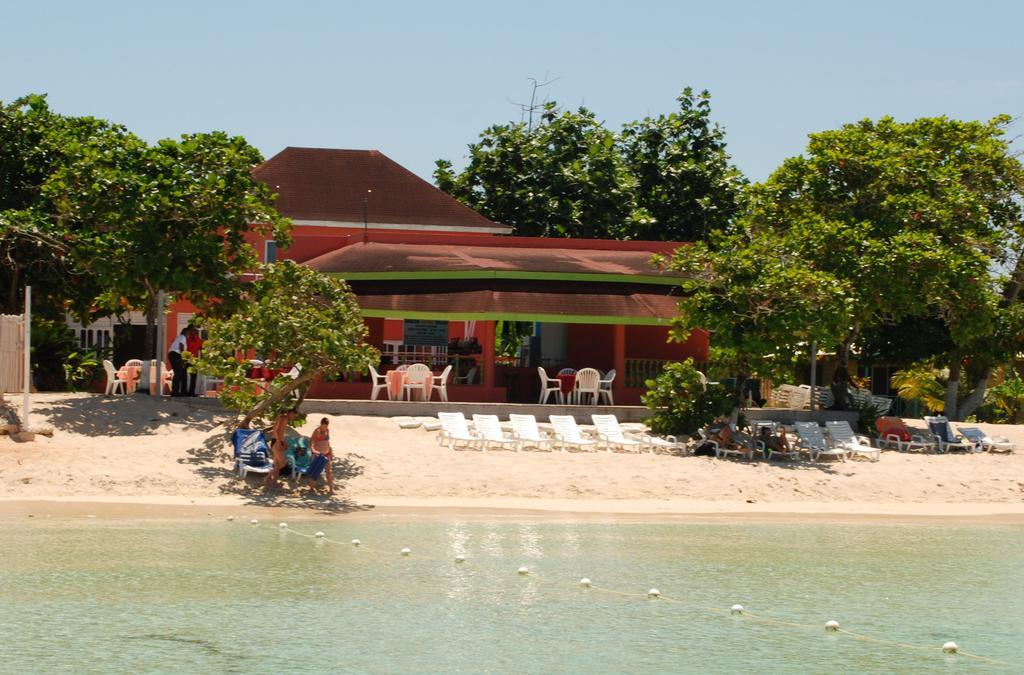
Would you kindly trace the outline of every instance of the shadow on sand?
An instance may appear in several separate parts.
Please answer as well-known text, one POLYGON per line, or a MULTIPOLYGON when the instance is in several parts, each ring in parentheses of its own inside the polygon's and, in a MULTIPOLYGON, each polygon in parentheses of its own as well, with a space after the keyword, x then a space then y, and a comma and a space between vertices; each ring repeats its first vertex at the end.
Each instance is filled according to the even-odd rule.
POLYGON ((201 431, 210 431, 232 416, 223 411, 205 406, 191 405, 188 399, 159 399, 143 394, 135 394, 127 396, 78 396, 38 402, 33 406, 33 414, 46 417, 54 428, 68 430, 87 436, 135 436, 152 434, 161 427, 171 423, 184 424, 201 431))
POLYGON ((336 495, 326 494, 326 486, 315 489, 307 485, 297 486, 292 480, 286 488, 272 488, 263 486, 264 476, 255 473, 242 479, 233 468, 230 446, 230 436, 226 433, 216 433, 207 438, 201 446, 187 450, 186 457, 179 459, 178 463, 194 465, 194 473, 212 485, 217 485, 221 494, 241 497, 247 505, 299 508, 326 513, 340 514, 372 510, 373 506, 359 504, 349 499, 338 496, 337 492, 342 491, 346 481, 362 474, 365 469, 359 461, 365 458, 352 453, 333 459, 334 479, 336 495))

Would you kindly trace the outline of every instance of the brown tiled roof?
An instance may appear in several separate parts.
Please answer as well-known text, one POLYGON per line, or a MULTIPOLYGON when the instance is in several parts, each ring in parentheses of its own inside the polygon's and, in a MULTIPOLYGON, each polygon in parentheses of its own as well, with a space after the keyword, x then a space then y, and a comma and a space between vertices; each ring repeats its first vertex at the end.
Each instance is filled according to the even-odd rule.
POLYGON ((507 246, 446 246, 434 244, 399 244, 372 242, 353 244, 308 260, 304 264, 319 271, 344 275, 350 273, 426 272, 483 272, 487 271, 534 272, 561 274, 597 274, 674 276, 651 265, 652 252, 648 251, 625 251, 582 249, 548 249, 515 247, 515 238, 506 240, 507 246))
POLYGON ((283 214, 294 219, 305 220, 364 223, 364 198, 368 196, 367 219, 368 223, 429 226, 458 229, 471 228, 510 231, 508 227, 494 223, 425 181, 376 150, 356 150, 288 147, 255 168, 252 176, 266 183, 278 196, 276 207, 283 214))

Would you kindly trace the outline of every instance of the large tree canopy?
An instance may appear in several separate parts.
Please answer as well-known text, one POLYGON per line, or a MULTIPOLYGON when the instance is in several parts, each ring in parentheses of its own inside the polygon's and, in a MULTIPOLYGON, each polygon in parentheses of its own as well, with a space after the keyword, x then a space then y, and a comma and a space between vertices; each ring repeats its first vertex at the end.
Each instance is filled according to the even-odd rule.
POLYGON ((366 332, 355 298, 344 281, 289 261, 260 266, 257 280, 245 286, 245 303, 237 313, 227 317, 206 319, 204 324, 209 336, 196 363, 199 371, 223 378, 225 384, 221 398, 225 404, 243 413, 240 425, 245 428, 255 419, 275 416, 282 408, 293 405, 292 395, 303 398, 310 384, 317 378, 337 376, 344 372, 363 372, 380 359, 377 350, 365 342, 366 332), (278 374, 266 390, 255 388, 247 377, 249 353, 258 355, 269 369, 298 369, 291 374, 278 374))
MULTIPOLYGON (((744 354, 748 360, 775 345, 792 345, 794 330, 836 348, 840 360, 834 390, 840 405, 846 400, 847 357, 866 335, 876 347, 885 326, 941 328, 941 334, 921 346, 922 350, 945 350, 953 369, 967 356, 990 364, 1008 357, 1021 330, 1016 300, 1021 276, 1022 227, 1020 201, 1024 170, 1011 152, 1004 134, 1009 118, 1001 117, 986 123, 930 118, 900 124, 890 118, 847 125, 838 130, 811 135, 806 155, 786 160, 766 182, 751 189, 749 211, 711 247, 684 247, 673 263, 682 270, 706 269, 707 283, 694 276, 694 296, 682 304, 682 324, 714 326, 723 297, 742 300, 759 291, 770 297, 761 299, 786 316, 814 310, 800 319, 764 323, 764 344, 749 343, 749 330, 731 331, 720 325, 711 340, 718 349, 744 354), (797 299, 792 289, 773 281, 798 270, 808 283, 797 299), (750 256, 761 261, 763 281, 753 285, 741 262, 750 256)), ((748 314, 737 310, 732 319, 742 328, 748 314)))
POLYGON ((491 219, 512 226, 517 236, 539 236, 670 240, 700 239, 709 231, 724 225, 734 216, 744 180, 727 156, 723 130, 710 120, 710 95, 686 89, 678 98, 680 109, 670 114, 629 123, 618 133, 608 130, 590 110, 562 111, 553 102, 546 105, 539 125, 532 128, 523 123, 492 126, 481 134, 479 142, 469 145, 469 163, 463 171, 457 173, 449 160, 439 160, 434 176, 439 187, 491 219))

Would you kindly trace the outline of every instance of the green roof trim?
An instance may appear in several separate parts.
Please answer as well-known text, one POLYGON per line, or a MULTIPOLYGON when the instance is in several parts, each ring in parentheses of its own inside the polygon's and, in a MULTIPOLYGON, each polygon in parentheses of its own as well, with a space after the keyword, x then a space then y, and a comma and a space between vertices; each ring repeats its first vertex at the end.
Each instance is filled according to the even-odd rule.
POLYGON ((590 315, 571 315, 528 313, 470 312, 411 311, 378 309, 361 309, 362 316, 369 318, 415 319, 456 321, 477 320, 487 321, 496 320, 550 323, 598 324, 625 325, 668 325, 672 318, 610 316, 590 315))
POLYGON ((491 270, 468 270, 464 271, 424 271, 410 272, 406 271, 386 272, 332 272, 327 274, 350 281, 429 280, 497 279, 591 282, 605 282, 678 286, 684 280, 680 277, 657 275, 645 275, 586 273, 534 272, 491 270))

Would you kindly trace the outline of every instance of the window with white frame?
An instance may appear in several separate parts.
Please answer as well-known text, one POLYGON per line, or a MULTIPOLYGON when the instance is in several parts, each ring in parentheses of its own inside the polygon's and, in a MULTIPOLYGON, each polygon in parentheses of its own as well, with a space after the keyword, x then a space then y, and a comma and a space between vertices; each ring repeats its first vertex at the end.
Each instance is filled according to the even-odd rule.
POLYGON ((276 241, 272 240, 266 240, 264 247, 264 262, 269 263, 277 262, 277 248, 276 241))

